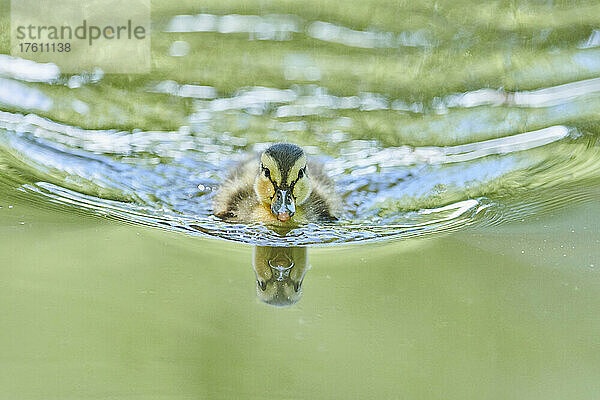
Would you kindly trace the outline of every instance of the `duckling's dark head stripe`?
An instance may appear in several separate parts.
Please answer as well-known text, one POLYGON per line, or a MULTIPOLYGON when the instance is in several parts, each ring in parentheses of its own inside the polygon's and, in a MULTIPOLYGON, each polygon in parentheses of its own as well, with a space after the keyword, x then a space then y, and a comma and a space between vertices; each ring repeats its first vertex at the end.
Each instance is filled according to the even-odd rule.
POLYGON ((264 152, 275 160, 278 164, 281 175, 281 181, 283 185, 288 179, 288 173, 298 159, 304 155, 303 149, 296 145, 287 143, 279 143, 271 146, 264 152))

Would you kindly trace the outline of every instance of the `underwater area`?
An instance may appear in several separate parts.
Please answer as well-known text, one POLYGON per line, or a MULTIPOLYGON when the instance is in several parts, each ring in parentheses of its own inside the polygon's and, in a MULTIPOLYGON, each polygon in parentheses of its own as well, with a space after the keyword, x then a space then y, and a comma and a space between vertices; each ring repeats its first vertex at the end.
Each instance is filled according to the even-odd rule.
POLYGON ((600 3, 596 1, 378 1, 205 1, 151 2, 151 73, 110 75, 99 68, 68 74, 55 65, 10 56, 10 1, 0 0, 0 371, 0 399, 355 399, 591 399, 600 396, 600 47, 600 3), (277 142, 294 142, 325 167, 343 201, 338 221, 300 225, 284 233, 261 223, 228 223, 214 216, 212 199, 229 172, 241 161, 277 142))

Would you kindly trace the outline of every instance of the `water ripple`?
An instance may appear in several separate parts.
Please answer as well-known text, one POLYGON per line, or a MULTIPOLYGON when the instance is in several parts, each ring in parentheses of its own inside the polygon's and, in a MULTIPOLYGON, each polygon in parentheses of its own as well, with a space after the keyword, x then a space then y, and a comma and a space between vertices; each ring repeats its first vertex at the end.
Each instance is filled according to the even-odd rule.
MULTIPOLYGON (((579 130, 560 125, 457 146, 386 147, 375 140, 342 141, 336 144, 334 156, 322 157, 343 198, 345 211, 337 224, 310 224, 282 233, 260 224, 234 224, 221 221, 211 215, 211 199, 226 170, 243 157, 241 150, 258 151, 268 146, 269 142, 257 142, 246 148, 246 142, 232 143, 228 136, 205 137, 185 129, 169 132, 102 130, 87 130, 55 122, 38 116, 0 112, 0 161, 7 166, 5 176, 26 192, 57 204, 68 205, 127 222, 196 235, 263 245, 319 245, 418 237, 470 227, 490 225, 510 221, 575 201, 585 201, 590 197, 583 191, 572 188, 583 182, 597 182, 600 172, 600 156, 595 137, 582 134, 579 130), (570 189, 570 194, 555 199, 551 194, 570 189)), ((306 146, 308 153, 319 155, 319 147, 306 146)))

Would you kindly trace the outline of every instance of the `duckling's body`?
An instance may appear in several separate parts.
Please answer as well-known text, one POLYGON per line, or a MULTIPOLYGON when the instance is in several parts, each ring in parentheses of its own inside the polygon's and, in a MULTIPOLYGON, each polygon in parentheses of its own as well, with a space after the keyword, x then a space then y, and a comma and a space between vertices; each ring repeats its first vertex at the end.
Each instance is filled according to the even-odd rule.
POLYGON ((283 226, 311 222, 336 220, 338 214, 340 201, 339 197, 335 192, 334 184, 324 172, 320 164, 307 161, 302 149, 296 145, 280 143, 272 146, 259 156, 251 158, 239 164, 222 184, 214 198, 214 214, 224 220, 239 222, 261 222, 266 224, 283 226))

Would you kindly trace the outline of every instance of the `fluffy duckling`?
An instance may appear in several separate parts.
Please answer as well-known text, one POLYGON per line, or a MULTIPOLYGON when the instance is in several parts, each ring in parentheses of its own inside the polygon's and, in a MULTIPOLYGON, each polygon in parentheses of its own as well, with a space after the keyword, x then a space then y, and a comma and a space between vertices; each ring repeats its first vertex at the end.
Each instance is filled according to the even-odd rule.
POLYGON ((341 198, 335 192, 333 183, 326 175, 319 164, 308 162, 304 151, 297 144, 279 143, 271 146, 262 153, 259 158, 253 158, 242 163, 234 169, 215 195, 213 209, 216 216, 229 221, 244 222, 262 222, 270 225, 285 226, 301 223, 332 220, 337 218, 341 198))

